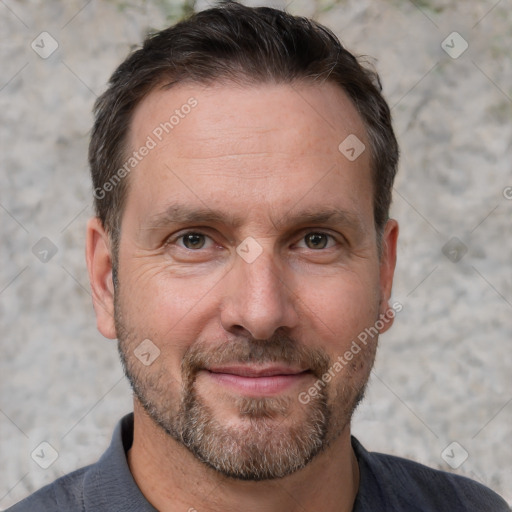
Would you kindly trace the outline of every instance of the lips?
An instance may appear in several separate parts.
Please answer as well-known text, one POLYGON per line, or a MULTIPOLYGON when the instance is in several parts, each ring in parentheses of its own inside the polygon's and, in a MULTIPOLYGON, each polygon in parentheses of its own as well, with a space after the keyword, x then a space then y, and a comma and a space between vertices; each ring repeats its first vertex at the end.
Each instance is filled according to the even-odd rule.
POLYGON ((278 375, 297 375, 308 370, 292 368, 283 366, 269 366, 265 367, 245 366, 226 366, 224 367, 215 367, 207 369, 212 373, 223 374, 229 374, 244 377, 252 377, 256 378, 261 377, 270 377, 278 375))
POLYGON ((242 394, 250 396, 267 396, 279 394, 297 385, 312 374, 310 371, 292 367, 275 365, 261 366, 235 365, 230 366, 214 367, 208 369, 205 372, 215 384, 226 387, 238 394, 242 394))

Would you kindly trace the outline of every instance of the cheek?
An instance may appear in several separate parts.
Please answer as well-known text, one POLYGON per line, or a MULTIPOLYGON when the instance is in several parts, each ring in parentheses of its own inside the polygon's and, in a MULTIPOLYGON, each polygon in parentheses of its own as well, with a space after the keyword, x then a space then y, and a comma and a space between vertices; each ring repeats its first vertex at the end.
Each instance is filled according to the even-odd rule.
POLYGON ((177 382, 181 382, 181 363, 186 352, 200 337, 211 311, 212 302, 215 298, 216 284, 222 276, 212 275, 195 279, 185 278, 181 279, 174 276, 166 265, 156 265, 133 260, 139 265, 125 266, 121 275, 120 302, 123 324, 128 329, 126 338, 126 350, 132 353, 142 340, 149 339, 157 346, 160 352, 158 359, 144 370, 154 376, 159 375, 162 383, 172 377, 177 382))
POLYGON ((333 276, 315 281, 315 287, 304 287, 299 294, 303 305, 302 311, 305 316, 310 319, 313 329, 318 333, 318 342, 323 344, 323 348, 331 355, 339 353, 366 328, 372 326, 378 317, 379 297, 377 284, 371 278, 361 278, 358 274, 346 272, 337 278, 333 276))
POLYGON ((187 322, 209 301, 209 296, 213 294, 216 284, 223 275, 215 273, 195 279, 188 277, 177 277, 166 264, 155 265, 149 262, 125 268, 124 274, 121 278, 123 296, 125 305, 131 316, 139 325, 148 327, 156 334, 170 331, 183 322, 187 322))
POLYGON ((323 284, 314 294, 310 294, 309 309, 315 313, 309 313, 311 333, 309 338, 328 354, 330 361, 329 371, 321 378, 325 382, 328 400, 342 417, 351 415, 350 409, 357 401, 358 393, 362 391, 368 379, 375 357, 378 335, 373 334, 379 311, 379 298, 378 287, 375 282, 355 276, 350 276, 343 279, 331 280, 323 284), (343 414, 339 413, 343 408, 343 414))

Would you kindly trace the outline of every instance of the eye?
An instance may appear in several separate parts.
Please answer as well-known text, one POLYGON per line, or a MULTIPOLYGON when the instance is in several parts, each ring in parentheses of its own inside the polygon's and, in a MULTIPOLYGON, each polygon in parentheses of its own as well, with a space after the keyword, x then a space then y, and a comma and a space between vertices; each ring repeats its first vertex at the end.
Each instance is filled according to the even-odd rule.
POLYGON ((310 232, 305 235, 302 240, 304 240, 307 248, 310 249, 316 250, 328 248, 332 247, 336 242, 333 236, 323 232, 310 232), (328 247, 329 239, 334 242, 328 247))
POLYGON ((196 232, 187 232, 175 238, 174 241, 182 240, 183 245, 181 246, 190 250, 194 250, 203 249, 207 243, 207 239, 212 240, 208 236, 202 233, 196 232))

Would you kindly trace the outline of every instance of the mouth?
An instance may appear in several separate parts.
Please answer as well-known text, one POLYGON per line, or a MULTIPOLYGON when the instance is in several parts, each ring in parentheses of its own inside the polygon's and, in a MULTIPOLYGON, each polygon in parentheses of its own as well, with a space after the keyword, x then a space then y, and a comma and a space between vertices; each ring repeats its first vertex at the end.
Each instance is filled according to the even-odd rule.
POLYGON ((278 394, 297 386, 312 375, 312 371, 287 366, 273 365, 262 366, 236 365, 229 366, 214 367, 203 370, 210 379, 217 384, 230 389, 235 392, 255 397, 269 396, 278 394))

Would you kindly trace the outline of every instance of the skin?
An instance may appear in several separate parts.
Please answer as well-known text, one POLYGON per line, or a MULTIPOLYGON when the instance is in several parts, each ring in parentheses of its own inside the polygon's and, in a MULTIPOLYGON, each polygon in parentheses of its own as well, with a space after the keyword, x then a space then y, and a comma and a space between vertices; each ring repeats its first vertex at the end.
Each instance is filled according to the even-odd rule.
MULTIPOLYGON (((244 86, 214 84, 206 88, 193 83, 151 92, 137 107, 131 124, 130 147, 140 148, 157 125, 193 96, 199 104, 139 163, 129 176, 129 191, 122 221, 118 266, 117 319, 115 323, 111 244, 98 218, 88 222, 86 254, 98 328, 105 337, 123 339, 122 349, 139 382, 157 381, 160 386, 146 390, 154 402, 177 410, 184 377, 179 366, 192 348, 199 346, 215 351, 249 339, 264 344, 281 332, 299 345, 324 354, 332 362, 348 350, 355 337, 388 311, 396 258, 397 222, 387 221, 379 254, 373 215, 373 192, 368 149, 351 163, 337 148, 349 134, 354 134, 369 148, 365 127, 351 102, 337 86, 327 83, 244 86), (220 221, 153 225, 154 218, 175 202, 204 209, 219 210, 240 217, 237 226, 220 221), (318 211, 330 206, 345 211, 349 221, 313 223, 282 220, 304 209, 318 211), (139 365, 132 352, 143 339, 151 339, 161 353, 150 366, 139 365), (263 252, 249 264, 235 250, 248 236, 256 240, 263 252), (201 249, 188 249, 182 236, 188 230, 208 235, 201 249), (328 234, 325 248, 312 247, 304 237, 310 232, 328 234)), ((282 478, 249 482, 225 476, 203 463, 153 421, 136 397, 134 401, 135 431, 128 461, 136 483, 155 508, 164 511, 283 511, 323 510, 327 512, 351 511, 359 483, 359 470, 350 444, 349 401, 365 386, 373 363, 377 340, 375 336, 344 370, 336 373, 324 390, 332 413, 327 446, 304 467, 282 478)), ((227 386, 204 370, 196 375, 195 390, 211 406, 216 422, 235 433, 252 424, 240 414, 236 401, 243 395, 253 399, 261 394, 227 386)), ((265 420, 276 436, 285 436, 291 428, 304 423, 308 408, 296 398, 317 381, 311 372, 269 397, 287 400, 286 411, 269 415, 265 420)), ((389 320, 381 332, 392 326, 389 320)))

